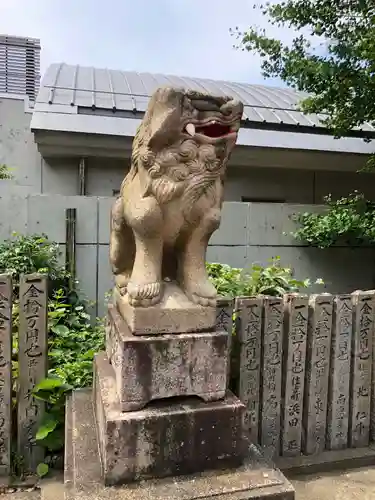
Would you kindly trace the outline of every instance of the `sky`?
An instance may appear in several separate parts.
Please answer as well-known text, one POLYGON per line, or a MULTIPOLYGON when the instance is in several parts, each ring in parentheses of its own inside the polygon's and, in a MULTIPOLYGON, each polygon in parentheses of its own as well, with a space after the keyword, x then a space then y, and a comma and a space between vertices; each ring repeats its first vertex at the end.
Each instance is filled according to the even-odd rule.
MULTIPOLYGON (((251 25, 265 27, 265 20, 259 12, 253 9, 254 0, 35 0, 0 0, 0 34, 16 35, 40 38, 42 47, 41 58, 41 75, 51 63, 58 62, 103 68, 164 73, 174 75, 218 79, 280 86, 280 81, 270 80, 266 82, 261 75, 259 57, 234 49, 235 38, 230 36, 229 29, 238 26, 242 31, 251 25)), ((285 41, 291 40, 293 33, 284 29, 272 28, 271 34, 285 41)))

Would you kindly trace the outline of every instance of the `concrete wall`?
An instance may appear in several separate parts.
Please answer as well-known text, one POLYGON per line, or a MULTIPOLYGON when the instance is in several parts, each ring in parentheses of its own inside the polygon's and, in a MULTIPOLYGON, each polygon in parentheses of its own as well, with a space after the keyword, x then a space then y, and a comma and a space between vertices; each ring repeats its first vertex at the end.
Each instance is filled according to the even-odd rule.
MULTIPOLYGON (((289 217, 293 212, 312 209, 311 205, 224 203, 221 229, 211 238, 207 257, 209 261, 225 263, 240 267, 247 267, 255 262, 266 264, 271 257, 280 256, 283 264, 294 269, 297 278, 323 278, 326 283, 324 290, 335 293, 350 292, 358 288, 369 289, 374 287, 375 264, 374 250, 369 248, 335 248, 320 250, 299 245, 291 238, 283 235, 283 231, 289 233, 295 226, 289 217)), ((99 315, 103 314, 103 301, 105 293, 112 287, 111 274, 108 259, 109 221, 110 204, 114 201, 111 197, 92 197, 53 195, 30 195, 25 187, 10 189, 5 180, 0 186, 0 241, 11 236, 12 230, 27 234, 46 232, 50 239, 60 243, 64 252, 65 238, 65 208, 77 208, 77 270, 82 289, 91 300, 98 300, 99 304, 95 311, 99 315)), ((322 286, 314 289, 323 291, 322 286)))
POLYGON ((15 177, 14 184, 21 186, 34 193, 56 193, 72 195, 78 193, 78 174, 77 159, 69 158, 61 160, 52 159, 46 162, 40 155, 35 144, 33 134, 30 130, 31 113, 23 99, 0 97, 0 164, 4 163, 11 168, 15 177))
MULTIPOLYGON (((330 164, 327 158, 326 171, 319 170, 315 171, 294 168, 285 168, 229 167, 228 171, 225 194, 226 201, 241 201, 245 198, 255 201, 282 201, 288 203, 320 203, 326 194, 331 193, 335 196, 343 196, 355 188, 365 192, 367 196, 375 200, 375 187, 374 176, 370 174, 359 175, 352 172, 344 172, 330 171, 330 164)), ((34 137, 30 130, 31 112, 25 112, 25 102, 19 99, 0 98, 0 163, 5 163, 14 169, 15 183, 28 188, 29 192, 48 194, 58 194, 70 196, 78 194, 78 158, 58 158, 42 159, 34 142, 34 137)), ((118 189, 129 165, 129 160, 89 158, 87 176, 87 196, 112 196, 114 190, 118 189)), ((324 155, 320 155, 319 161, 324 163, 324 155)), ((252 156, 257 154, 253 151, 252 156)))

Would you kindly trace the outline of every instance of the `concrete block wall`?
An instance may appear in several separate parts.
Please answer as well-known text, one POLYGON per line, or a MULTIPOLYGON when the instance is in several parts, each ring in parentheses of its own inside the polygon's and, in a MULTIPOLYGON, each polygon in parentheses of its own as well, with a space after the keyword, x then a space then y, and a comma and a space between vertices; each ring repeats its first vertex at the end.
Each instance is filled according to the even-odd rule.
MULTIPOLYGON (((280 256, 283 265, 293 269, 297 278, 304 279, 308 277, 312 279, 321 278, 325 281, 325 286, 313 287, 310 291, 327 291, 333 293, 346 293, 358 289, 370 289, 374 288, 375 264, 375 251, 370 248, 346 248, 338 247, 322 250, 306 247, 298 243, 289 236, 284 236, 283 232, 289 233, 295 226, 289 217, 293 212, 317 209, 317 206, 282 204, 256 204, 228 202, 224 204, 221 228, 213 235, 208 248, 207 259, 212 262, 219 262, 238 267, 249 267, 253 263, 266 264, 271 257, 280 256)), ((65 208, 77 208, 77 250, 77 274, 83 291, 90 300, 99 301, 93 313, 102 315, 104 311, 103 304, 105 293, 112 288, 112 278, 108 258, 109 224, 110 207, 113 201, 112 197, 45 195, 29 194, 26 187, 15 187, 11 189, 0 184, 0 241, 10 237, 13 230, 25 234, 46 233, 52 241, 60 242, 63 254, 65 250, 65 208)))

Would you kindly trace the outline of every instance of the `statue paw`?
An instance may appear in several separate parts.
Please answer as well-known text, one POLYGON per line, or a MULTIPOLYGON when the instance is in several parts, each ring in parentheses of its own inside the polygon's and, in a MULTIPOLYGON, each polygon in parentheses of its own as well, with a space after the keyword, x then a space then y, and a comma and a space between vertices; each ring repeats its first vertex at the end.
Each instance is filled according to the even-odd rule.
POLYGON ((119 292, 121 296, 125 296, 127 292, 127 286, 122 286, 116 285, 119 292))
POLYGON ((206 281, 208 282, 195 283, 185 287, 185 292, 188 298, 194 303, 198 305, 205 306, 216 307, 216 303, 217 293, 215 288, 210 281, 206 281))
POLYGON ((188 296, 192 302, 198 305, 205 306, 216 307, 216 297, 212 298, 201 296, 197 294, 188 294, 188 296))
POLYGON ((126 274, 119 274, 115 276, 115 284, 121 296, 122 296, 126 295, 127 291, 127 287, 129 280, 129 276, 126 274))
POLYGON ((158 303, 161 299, 161 282, 146 283, 138 284, 130 282, 127 287, 128 298, 129 304, 135 307, 149 307, 158 303))

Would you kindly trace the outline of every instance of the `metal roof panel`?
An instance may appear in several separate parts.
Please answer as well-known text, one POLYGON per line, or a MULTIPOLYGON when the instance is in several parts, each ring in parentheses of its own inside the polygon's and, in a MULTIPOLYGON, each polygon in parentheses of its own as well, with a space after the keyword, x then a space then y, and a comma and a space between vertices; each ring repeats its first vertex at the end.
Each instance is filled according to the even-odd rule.
MULTIPOLYGON (((107 110, 133 112, 145 112, 150 95, 160 86, 168 86, 181 87, 221 95, 229 95, 242 101, 244 105, 244 119, 255 123, 268 123, 272 125, 279 125, 311 127, 322 127, 319 118, 324 118, 324 115, 305 115, 297 109, 299 101, 308 95, 289 88, 279 88, 224 81, 158 74, 142 73, 62 64, 52 64, 47 70, 42 80, 36 103, 47 103, 51 106, 57 105, 74 106, 93 109, 98 108, 107 110)), ((359 130, 373 132, 375 128, 368 124, 364 124, 359 130)))

